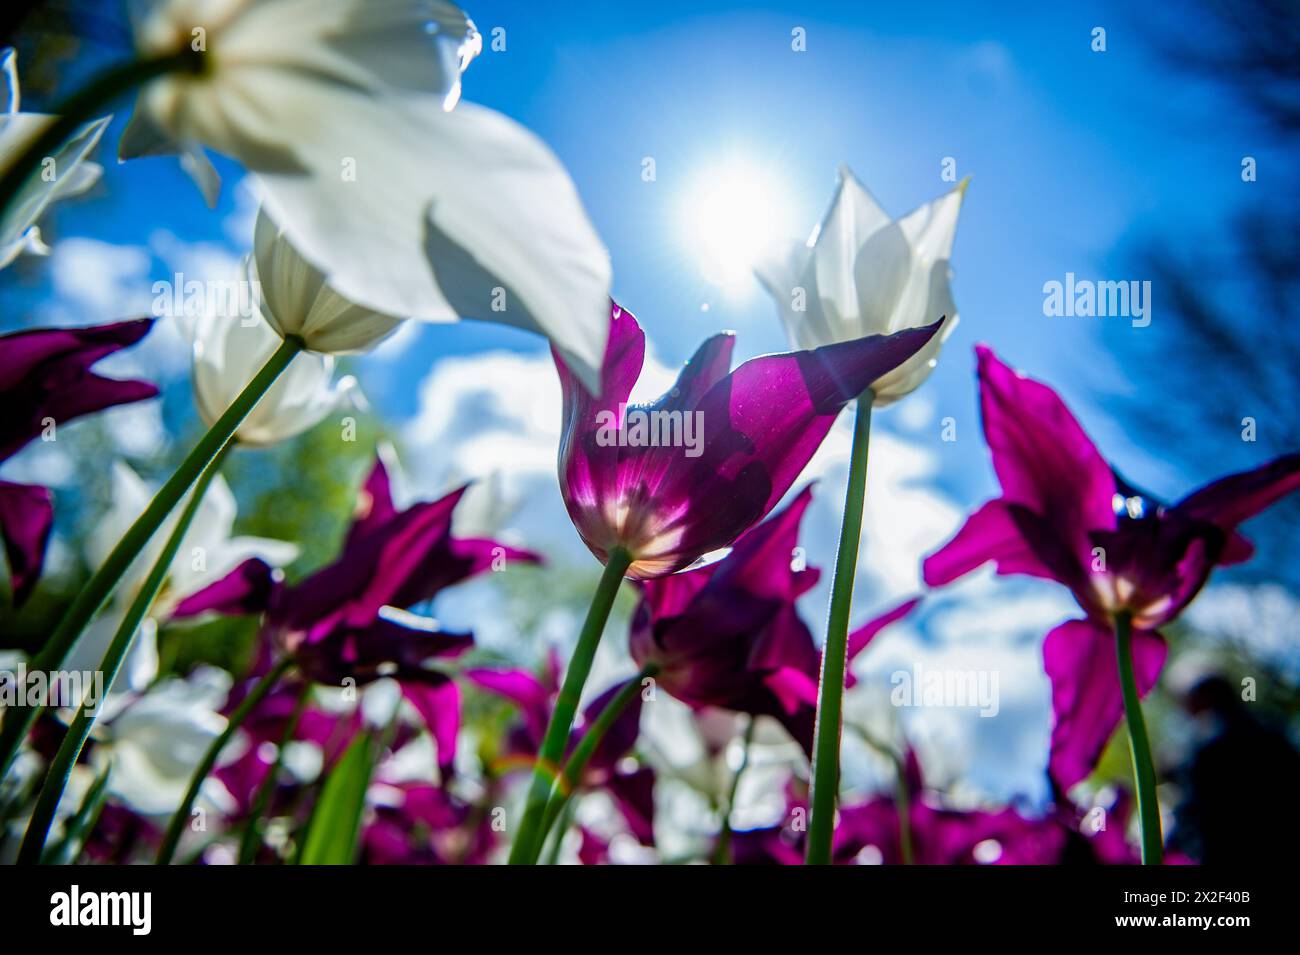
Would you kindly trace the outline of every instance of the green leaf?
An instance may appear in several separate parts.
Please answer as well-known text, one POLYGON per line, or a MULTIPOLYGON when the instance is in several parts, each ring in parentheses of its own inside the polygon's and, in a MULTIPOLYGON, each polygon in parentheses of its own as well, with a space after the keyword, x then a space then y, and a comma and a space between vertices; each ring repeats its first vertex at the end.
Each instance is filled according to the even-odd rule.
POLYGON ((307 828, 301 851, 296 861, 300 865, 351 865, 355 860, 366 795, 374 765, 376 744, 370 734, 360 734, 353 741, 327 777, 307 828))

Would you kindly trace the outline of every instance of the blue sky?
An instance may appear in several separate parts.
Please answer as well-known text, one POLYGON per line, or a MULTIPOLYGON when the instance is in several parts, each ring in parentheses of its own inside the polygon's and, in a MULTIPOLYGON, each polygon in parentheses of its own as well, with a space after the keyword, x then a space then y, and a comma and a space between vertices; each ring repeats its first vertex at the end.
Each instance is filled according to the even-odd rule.
MULTIPOLYGON (((960 431, 942 480, 964 498, 992 488, 977 434, 970 345, 989 341, 1015 363, 1061 388, 1103 445, 1133 479, 1167 495, 1182 491, 1188 481, 1139 448, 1154 436, 1125 433, 1096 406, 1104 394, 1126 388, 1108 354, 1142 329, 1104 336, 1101 319, 1043 317, 1042 283, 1074 272, 1081 277, 1137 279, 1117 252, 1127 237, 1150 230, 1173 236, 1209 229, 1241 199, 1240 157, 1259 151, 1250 131, 1222 122, 1209 136, 1201 119, 1214 104, 1156 57, 1153 43, 1169 39, 1153 14, 1135 14, 1119 3, 1067 10, 1050 5, 1016 4, 975 11, 958 2, 879 10, 868 4, 568 3, 563 8, 516 2, 479 2, 468 8, 488 42, 466 75, 465 96, 517 118, 548 141, 568 166, 614 259, 616 296, 642 319, 662 360, 676 364, 717 328, 735 328, 742 357, 785 347, 773 308, 752 283, 748 295, 721 294, 701 277, 682 209, 704 181, 735 168, 761 167, 795 237, 805 235, 828 204, 839 164, 849 165, 889 212, 900 215, 951 187, 940 179, 940 161, 952 156, 959 176, 973 175, 954 252, 955 294, 963 320, 925 394, 939 418, 955 416, 960 431), (1106 28, 1106 52, 1092 51, 1092 29, 1106 28), (641 179, 645 156, 656 160, 655 182, 641 179), (805 30, 806 51, 791 50, 793 29, 805 30), (505 51, 492 50, 493 29, 505 28, 505 51)), ((105 187, 92 200, 58 210, 55 232, 131 244, 162 229, 190 241, 224 242, 236 253, 247 239, 227 227, 234 194, 228 187, 214 216, 170 160, 110 165, 105 187)), ((494 347, 538 349, 538 341, 490 326, 426 329, 395 369, 366 384, 379 409, 400 417, 416 410, 416 381, 438 356, 494 347)), ((93 48, 77 72, 123 51, 93 48)), ((238 180, 239 169, 223 163, 228 185, 238 180)), ((153 262, 155 276, 167 275, 165 262, 153 262)), ((33 295, 45 292, 38 270, 33 295)))

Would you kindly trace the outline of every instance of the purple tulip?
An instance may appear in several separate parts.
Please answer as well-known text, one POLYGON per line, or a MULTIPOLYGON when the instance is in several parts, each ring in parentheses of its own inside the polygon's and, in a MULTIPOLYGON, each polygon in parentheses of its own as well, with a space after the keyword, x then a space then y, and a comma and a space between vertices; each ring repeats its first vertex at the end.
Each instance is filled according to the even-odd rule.
MULTIPOLYGON (((820 658, 813 635, 797 614, 796 600, 816 584, 821 571, 803 567, 795 561, 800 523, 813 494, 806 487, 782 510, 743 535, 724 559, 697 569, 642 582, 642 599, 633 615, 629 651, 639 666, 657 665, 656 680, 663 689, 692 707, 714 706, 778 719, 807 752, 812 747, 820 658)), ((883 627, 905 616, 918 602, 913 599, 852 633, 849 639, 850 660, 857 655, 883 627)))
POLYGON ((875 380, 910 358, 938 331, 940 324, 803 351, 762 356, 729 371, 734 338, 729 334, 716 335, 702 344, 668 393, 649 405, 628 407, 628 397, 643 367, 645 336, 633 315, 613 304, 609 337, 601 372, 601 395, 593 396, 554 351, 563 391, 563 425, 559 457, 560 486, 570 516, 589 549, 604 563, 613 549, 623 547, 633 558, 626 577, 647 579, 675 573, 709 552, 727 546, 778 503, 815 452, 841 409, 875 380))
POLYGON ((367 864, 410 865, 485 864, 498 841, 498 834, 493 830, 491 813, 462 802, 442 787, 416 782, 403 782, 395 784, 382 783, 375 788, 380 797, 374 816, 362 835, 362 861, 367 864))
MULTIPOLYGON (((645 846, 654 846, 653 817, 654 771, 647 766, 624 766, 624 760, 632 751, 639 734, 642 700, 639 693, 611 725, 592 755, 576 785, 584 789, 603 789, 611 797, 633 835, 645 846)), ((533 767, 560 683, 560 660, 552 653, 542 679, 522 669, 473 669, 465 671, 465 676, 480 687, 517 705, 523 718, 522 723, 505 736, 503 756, 507 762, 525 768, 533 767)), ((565 752, 566 760, 578 744, 586 730, 618 693, 624 684, 616 684, 592 700, 584 710, 571 733, 565 752)))
POLYGON ((952 540, 923 563, 927 584, 941 586, 993 560, 999 574, 1023 574, 1057 581, 1070 588, 1086 617, 1065 622, 1046 636, 1044 663, 1051 682, 1054 714, 1049 773, 1064 790, 1090 774, 1124 712, 1112 628, 1115 613, 1131 613, 1134 669, 1138 692, 1145 695, 1157 681, 1168 651, 1158 628, 1176 617, 1201 589, 1214 567, 1247 560, 1253 548, 1236 530, 1238 525, 1300 486, 1300 454, 1287 455, 1254 470, 1225 477, 1169 506, 1132 487, 1115 473, 1053 390, 1008 368, 986 347, 977 348, 984 432, 1003 493, 974 512, 952 540))
MULTIPOLYGON (((153 326, 151 318, 84 328, 40 329, 0 335, 0 402, 5 410, 0 419, 0 464, 54 425, 113 406, 151 398, 159 393, 155 386, 144 381, 111 379, 95 374, 90 368, 103 358, 142 339, 153 326)), ((54 516, 50 495, 45 488, 0 481, 0 531, 9 565, 15 605, 25 601, 38 580, 54 516)))
POLYGON ((470 636, 440 632, 431 622, 399 610, 432 599, 439 591, 508 561, 539 562, 539 556, 489 540, 452 537, 452 514, 465 489, 400 511, 393 505, 387 472, 378 460, 362 488, 356 513, 339 558, 295 585, 284 584, 270 566, 256 558, 245 562, 221 580, 181 601, 173 615, 180 618, 211 612, 230 614, 264 613, 264 633, 281 652, 291 655, 304 677, 334 686, 349 678, 361 684, 391 675, 424 719, 435 739, 443 772, 450 771, 459 723, 459 690, 451 675, 437 665, 462 655, 473 644, 470 636))

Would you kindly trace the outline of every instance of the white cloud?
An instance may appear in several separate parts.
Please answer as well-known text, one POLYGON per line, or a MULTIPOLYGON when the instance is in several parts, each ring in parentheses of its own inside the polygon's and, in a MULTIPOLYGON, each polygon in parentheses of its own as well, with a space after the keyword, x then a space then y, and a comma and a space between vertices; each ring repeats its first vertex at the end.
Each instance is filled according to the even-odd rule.
POLYGON ((152 298, 149 292, 150 252, 144 247, 119 245, 83 237, 71 237, 55 244, 49 263, 49 270, 54 292, 64 310, 77 315, 75 324, 88 324, 111 320, 132 314, 148 315, 152 298))

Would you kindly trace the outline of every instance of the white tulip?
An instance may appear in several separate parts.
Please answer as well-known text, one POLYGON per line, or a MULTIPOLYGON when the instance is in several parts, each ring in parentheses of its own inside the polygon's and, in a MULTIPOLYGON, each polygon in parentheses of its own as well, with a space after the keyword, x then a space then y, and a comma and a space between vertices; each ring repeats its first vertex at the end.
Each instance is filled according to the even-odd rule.
POLYGON ((228 673, 204 666, 185 679, 170 677, 141 696, 109 704, 112 712, 106 715, 103 745, 96 748, 96 761, 111 760, 114 766, 109 785, 112 793, 137 812, 151 816, 172 813, 180 803, 194 772, 214 739, 225 729, 226 719, 218 712, 228 696, 231 681, 228 673))
POLYGON ((247 264, 248 279, 267 324, 280 337, 295 335, 302 339, 308 351, 328 354, 341 354, 368 350, 395 331, 402 320, 356 304, 340 295, 326 283, 324 275, 300 254, 264 210, 259 210, 255 228, 253 255, 247 264))
POLYGON ((153 0, 136 21, 135 38, 139 56, 152 59, 193 54, 197 69, 166 74, 144 86, 119 148, 121 158, 178 153, 210 203, 214 203, 221 181, 203 151, 204 146, 236 159, 252 170, 305 169, 303 132, 324 123, 345 134, 344 122, 330 120, 344 99, 372 97, 394 89, 434 94, 450 107, 459 97, 461 71, 481 48, 481 38, 462 10, 441 0, 153 0))
MULTIPOLYGON (((223 414, 282 342, 255 305, 241 314, 225 311, 208 311, 197 317, 186 315, 180 320, 192 347, 194 397, 201 418, 210 427, 223 414)), ((286 370, 280 375, 240 425, 235 436, 242 445, 267 446, 295 436, 311 428, 336 409, 355 402, 356 380, 349 375, 335 381, 336 360, 331 356, 308 352, 296 355, 286 370)))
POLYGON ((609 259, 561 163, 535 136, 497 112, 463 105, 449 113, 458 95, 460 72, 481 47, 481 38, 459 8, 433 0, 163 0, 140 25, 137 45, 149 57, 182 53, 203 39, 202 69, 155 79, 142 91, 120 152, 125 157, 178 151, 211 200, 220 186, 201 145, 229 155, 258 175, 273 219, 335 292, 371 313, 445 323, 475 317, 546 334, 590 387, 596 387, 608 327, 609 259))
MULTIPOLYGON (((24 252, 41 255, 48 254, 49 250, 42 240, 35 222, 53 202, 87 191, 102 175, 101 166, 87 160, 109 122, 107 117, 84 124, 53 155, 46 158, 38 174, 31 176, 0 219, 0 268, 4 268, 24 252)), ((0 103, 4 104, 0 117, 0 169, 4 169, 54 120, 50 115, 20 112, 20 90, 16 66, 16 53, 11 47, 0 50, 0 103)))
POLYGON ((794 243, 755 270, 758 278, 774 298, 792 344, 797 348, 809 348, 927 325, 947 316, 941 330, 915 356, 873 384, 876 407, 890 404, 921 386, 934 367, 943 344, 957 324, 958 312, 950 291, 950 257, 966 182, 897 221, 892 221, 847 168, 841 168, 839 185, 829 211, 806 243, 794 243))
MULTIPOLYGON (((141 690, 157 676, 156 629, 181 599, 221 579, 248 558, 259 557, 276 568, 292 562, 298 554, 297 545, 277 540, 232 534, 238 507, 228 484, 219 474, 210 484, 177 551, 164 584, 140 628, 112 690, 141 690)), ((66 670, 79 671, 97 669, 129 605, 135 597, 173 530, 179 511, 174 511, 125 574, 111 603, 84 634, 63 665, 66 670)), ((114 461, 111 474, 111 504, 87 538, 86 554, 89 565, 98 567, 153 497, 153 489, 122 461, 114 461)))

